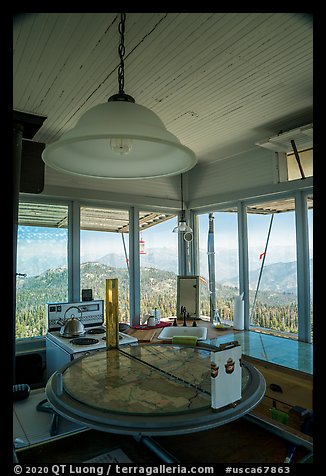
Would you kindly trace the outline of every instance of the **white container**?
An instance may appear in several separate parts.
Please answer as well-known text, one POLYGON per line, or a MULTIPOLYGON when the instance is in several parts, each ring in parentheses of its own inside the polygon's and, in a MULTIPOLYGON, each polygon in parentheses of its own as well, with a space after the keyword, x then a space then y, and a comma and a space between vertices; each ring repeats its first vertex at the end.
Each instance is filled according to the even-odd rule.
POLYGON ((159 309, 156 308, 151 311, 151 315, 153 315, 155 319, 157 325, 158 324, 160 323, 161 313, 160 309, 159 309))
POLYGON ((243 294, 239 295, 241 296, 236 296, 234 300, 234 309, 233 324, 233 328, 237 330, 244 330, 244 301, 242 300, 243 294))
POLYGON ((242 372, 240 362, 242 354, 241 347, 237 341, 222 344, 216 351, 211 351, 211 408, 215 410, 240 400, 242 397, 242 372))

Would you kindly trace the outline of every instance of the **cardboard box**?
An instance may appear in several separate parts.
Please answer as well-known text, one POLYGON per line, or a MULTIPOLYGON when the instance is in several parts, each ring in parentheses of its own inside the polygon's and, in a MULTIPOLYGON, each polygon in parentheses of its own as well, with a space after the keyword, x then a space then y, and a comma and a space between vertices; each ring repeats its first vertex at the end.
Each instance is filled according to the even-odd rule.
POLYGON ((242 352, 240 344, 236 341, 232 341, 221 345, 215 350, 211 352, 211 408, 215 410, 238 401, 242 398, 242 379, 241 360, 242 352))

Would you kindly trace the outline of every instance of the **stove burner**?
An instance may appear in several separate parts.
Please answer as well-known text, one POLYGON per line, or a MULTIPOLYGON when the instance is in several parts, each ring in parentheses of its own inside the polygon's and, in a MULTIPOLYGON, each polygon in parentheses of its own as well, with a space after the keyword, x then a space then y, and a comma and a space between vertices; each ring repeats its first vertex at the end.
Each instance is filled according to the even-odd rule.
POLYGON ((104 328, 102 327, 96 327, 98 328, 93 328, 86 331, 88 335, 89 334, 102 334, 106 332, 104 328))
POLYGON ((99 340, 94 338, 81 337, 79 338, 75 338, 70 341, 71 344, 78 345, 89 345, 96 344, 100 341, 99 340))

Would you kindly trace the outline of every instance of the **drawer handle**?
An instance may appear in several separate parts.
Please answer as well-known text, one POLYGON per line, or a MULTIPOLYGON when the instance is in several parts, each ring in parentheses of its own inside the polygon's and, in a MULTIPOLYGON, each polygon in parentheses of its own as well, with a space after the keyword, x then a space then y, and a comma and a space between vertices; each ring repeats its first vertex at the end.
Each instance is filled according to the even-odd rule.
POLYGON ((283 391, 281 387, 282 386, 276 385, 278 384, 271 383, 269 387, 270 387, 271 390, 279 393, 283 393, 283 391))

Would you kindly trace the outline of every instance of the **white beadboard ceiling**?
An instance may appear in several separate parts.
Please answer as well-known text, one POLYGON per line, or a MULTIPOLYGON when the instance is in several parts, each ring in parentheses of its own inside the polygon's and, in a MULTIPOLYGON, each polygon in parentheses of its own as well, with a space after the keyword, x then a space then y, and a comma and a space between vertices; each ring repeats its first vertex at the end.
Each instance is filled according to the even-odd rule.
MULTIPOLYGON (((127 13, 125 39, 125 92, 135 98, 136 102, 155 111, 171 132, 196 153, 199 168, 217 161, 227 160, 260 147, 256 143, 283 132, 312 123, 313 86, 313 40, 312 15, 303 13, 127 13)), ((118 50, 118 13, 25 13, 14 16, 13 39, 13 106, 15 110, 47 117, 33 140, 47 144, 56 140, 75 124, 80 115, 94 105, 107 101, 108 97, 118 92, 117 69, 119 63, 118 50)), ((47 169, 46 180, 63 175, 47 169)), ((173 196, 172 192, 161 186, 162 195, 173 196)), ((176 195, 179 183, 173 180, 176 195)), ((73 180, 70 176, 63 179, 68 183, 73 180)))

